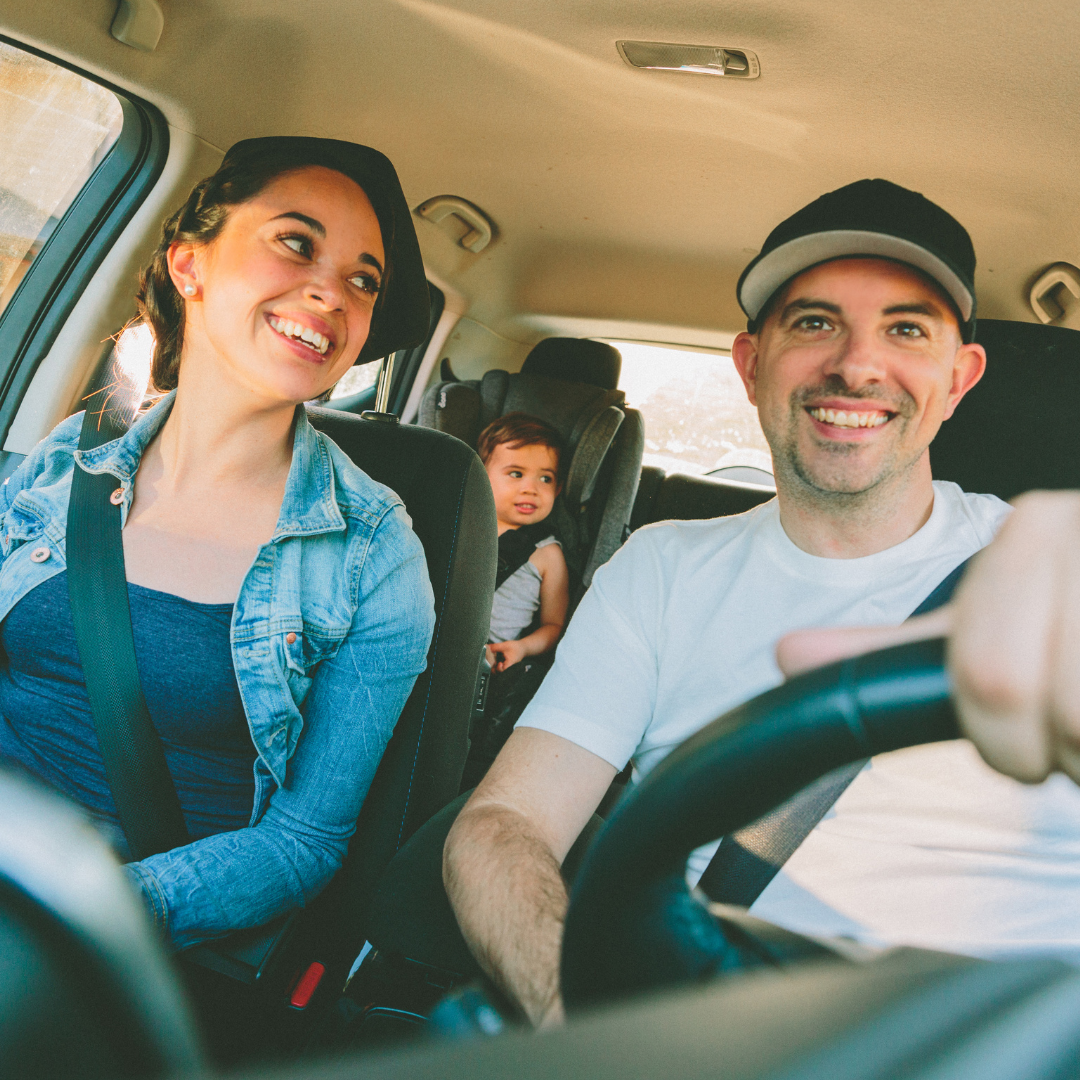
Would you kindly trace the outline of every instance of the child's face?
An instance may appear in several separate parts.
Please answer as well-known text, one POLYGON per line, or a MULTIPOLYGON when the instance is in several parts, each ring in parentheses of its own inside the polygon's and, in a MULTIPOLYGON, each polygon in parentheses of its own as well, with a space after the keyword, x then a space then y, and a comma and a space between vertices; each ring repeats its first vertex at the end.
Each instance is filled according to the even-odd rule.
POLYGON ((544 520, 551 512, 559 487, 557 483, 558 457, 554 450, 541 444, 524 445, 513 449, 509 444, 498 444, 485 465, 492 485, 499 527, 518 527, 544 520))

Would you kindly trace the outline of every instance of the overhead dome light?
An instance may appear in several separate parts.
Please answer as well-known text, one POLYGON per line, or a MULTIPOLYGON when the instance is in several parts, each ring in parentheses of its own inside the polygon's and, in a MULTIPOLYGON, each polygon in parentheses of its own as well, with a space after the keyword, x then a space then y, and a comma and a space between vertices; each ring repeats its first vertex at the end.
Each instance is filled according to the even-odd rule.
POLYGON ((743 79, 755 79, 761 74, 757 55, 745 49, 639 41, 621 40, 616 43, 620 54, 629 65, 641 69, 675 71, 743 79))

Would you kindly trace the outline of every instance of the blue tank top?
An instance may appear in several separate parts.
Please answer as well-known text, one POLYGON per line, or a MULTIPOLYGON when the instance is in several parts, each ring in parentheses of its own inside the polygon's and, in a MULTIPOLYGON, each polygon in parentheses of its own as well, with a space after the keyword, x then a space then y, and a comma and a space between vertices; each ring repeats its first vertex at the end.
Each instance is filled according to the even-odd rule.
MULTIPOLYGON (((231 604, 201 604, 129 583, 128 587, 137 665, 150 716, 161 740, 192 840, 248 825, 254 801, 254 750, 236 680, 230 648, 231 604)), ((115 806, 108 787, 75 640, 66 575, 63 571, 27 593, 0 624, 0 760, 19 766, 84 806, 102 824, 120 851, 126 854, 115 806)))

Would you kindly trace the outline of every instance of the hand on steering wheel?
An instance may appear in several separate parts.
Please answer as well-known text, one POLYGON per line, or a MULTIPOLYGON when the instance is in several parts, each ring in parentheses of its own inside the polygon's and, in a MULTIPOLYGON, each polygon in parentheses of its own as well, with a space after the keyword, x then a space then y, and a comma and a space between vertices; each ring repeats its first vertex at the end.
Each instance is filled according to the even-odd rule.
POLYGON ((563 941, 561 984, 567 1011, 655 987, 694 981, 741 962, 740 947, 685 884, 685 860, 700 845, 749 824, 828 772, 864 757, 923 743, 958 737, 944 664, 944 642, 937 639, 911 643, 809 672, 750 701, 708 725, 677 748, 622 800, 586 857, 572 892, 563 941))
POLYGON ((992 767, 1023 782, 1038 782, 1057 769, 1080 781, 1080 492, 1037 492, 1020 497, 996 540, 972 562, 952 605, 898 627, 810 631, 788 635, 777 648, 780 666, 789 676, 844 657, 920 638, 949 635, 947 662, 962 730, 992 767))

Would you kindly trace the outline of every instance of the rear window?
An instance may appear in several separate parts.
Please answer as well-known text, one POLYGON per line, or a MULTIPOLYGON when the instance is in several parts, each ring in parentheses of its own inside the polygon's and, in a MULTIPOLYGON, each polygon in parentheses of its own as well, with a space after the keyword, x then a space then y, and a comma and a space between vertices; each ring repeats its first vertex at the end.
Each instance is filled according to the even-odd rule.
POLYGON ((619 387, 624 391, 629 405, 643 412, 645 431, 644 464, 658 466, 669 473, 709 474, 737 481, 772 484, 772 459, 754 407, 750 403, 730 356, 720 353, 613 340, 623 357, 619 387))
POLYGON ((7 305, 56 225, 119 136, 123 123, 123 112, 117 97, 105 88, 47 60, 0 42, 0 193, 0 313, 7 305))

